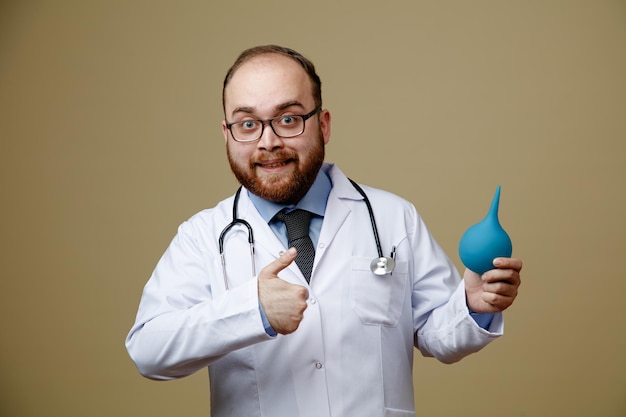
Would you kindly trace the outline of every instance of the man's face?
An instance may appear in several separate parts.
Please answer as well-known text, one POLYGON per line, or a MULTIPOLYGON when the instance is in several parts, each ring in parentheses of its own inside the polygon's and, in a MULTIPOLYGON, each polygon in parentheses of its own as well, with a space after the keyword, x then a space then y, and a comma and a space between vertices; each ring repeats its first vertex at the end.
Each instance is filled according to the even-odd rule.
POLYGON ((304 196, 314 181, 324 159, 324 147, 330 137, 330 115, 327 110, 323 110, 306 121, 304 133, 292 138, 282 138, 277 136, 267 124, 259 141, 250 143, 240 143, 233 139, 225 124, 250 119, 264 120, 283 115, 305 115, 315 108, 310 79, 302 67, 291 59, 275 54, 267 54, 252 59, 241 66, 234 74, 225 90, 225 110, 226 120, 221 124, 227 148, 228 159, 232 170, 239 182, 256 195, 271 201, 288 204, 296 203, 304 196))

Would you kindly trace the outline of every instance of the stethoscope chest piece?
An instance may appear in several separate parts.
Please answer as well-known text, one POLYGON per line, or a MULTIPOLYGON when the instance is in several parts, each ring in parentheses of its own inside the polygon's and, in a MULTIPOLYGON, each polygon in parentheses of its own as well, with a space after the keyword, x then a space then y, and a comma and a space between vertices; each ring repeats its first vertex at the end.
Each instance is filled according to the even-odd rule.
POLYGON ((383 257, 376 258, 371 262, 370 267, 371 271, 376 275, 382 276, 387 274, 391 274, 395 267, 395 262, 393 258, 387 257, 381 256, 383 257))

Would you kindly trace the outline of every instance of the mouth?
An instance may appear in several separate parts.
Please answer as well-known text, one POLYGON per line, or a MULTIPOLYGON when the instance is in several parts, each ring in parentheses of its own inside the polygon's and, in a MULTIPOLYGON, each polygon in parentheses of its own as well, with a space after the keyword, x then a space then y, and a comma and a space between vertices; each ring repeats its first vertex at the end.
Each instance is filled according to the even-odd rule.
POLYGON ((259 167, 265 169, 276 169, 281 168, 288 165, 293 162, 293 159, 289 158, 288 159, 272 160, 262 161, 258 161, 253 164, 257 167, 259 167))

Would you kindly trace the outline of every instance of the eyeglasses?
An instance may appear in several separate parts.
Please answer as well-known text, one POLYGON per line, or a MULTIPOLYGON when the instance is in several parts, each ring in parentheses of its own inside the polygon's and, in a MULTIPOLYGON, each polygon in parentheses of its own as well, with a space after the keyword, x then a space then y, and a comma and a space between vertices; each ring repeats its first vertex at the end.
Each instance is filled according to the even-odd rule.
POLYGON ((252 142, 257 141, 261 138, 266 124, 269 124, 274 133, 279 137, 284 138, 291 138, 301 135, 304 131, 306 121, 320 111, 322 107, 317 107, 306 115, 285 115, 263 120, 250 119, 226 124, 226 127, 229 129, 234 140, 238 142, 252 142))

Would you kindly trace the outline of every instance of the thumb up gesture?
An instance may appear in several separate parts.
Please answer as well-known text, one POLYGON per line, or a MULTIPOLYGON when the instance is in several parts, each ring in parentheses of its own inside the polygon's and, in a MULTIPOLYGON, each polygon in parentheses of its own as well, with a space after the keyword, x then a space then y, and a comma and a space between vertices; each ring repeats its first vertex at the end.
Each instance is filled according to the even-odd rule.
POLYGON ((259 299, 262 307, 272 328, 278 333, 283 334, 288 334, 294 332, 298 327, 303 317, 303 313, 307 306, 308 291, 305 287, 298 285, 289 283, 279 278, 277 274, 288 266, 295 260, 297 253, 296 248, 291 248, 286 251, 277 259, 263 268, 258 276, 258 283, 259 299))

